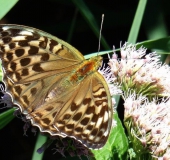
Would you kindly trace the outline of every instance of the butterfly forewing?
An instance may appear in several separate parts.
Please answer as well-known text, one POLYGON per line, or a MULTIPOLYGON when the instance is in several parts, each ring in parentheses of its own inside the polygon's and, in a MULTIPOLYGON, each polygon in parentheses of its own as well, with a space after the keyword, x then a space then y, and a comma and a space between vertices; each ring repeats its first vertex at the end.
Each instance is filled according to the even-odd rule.
POLYGON ((47 33, 30 27, 13 25, 0 25, 0 55, 2 62, 4 75, 3 80, 6 86, 6 90, 13 98, 14 103, 18 105, 22 113, 26 115, 26 118, 31 120, 32 124, 39 127, 41 132, 49 132, 52 136, 59 135, 63 137, 68 136, 76 139, 89 148, 97 149, 102 147, 106 142, 110 131, 112 120, 112 106, 110 93, 106 82, 102 76, 97 71, 101 59, 97 57, 88 61, 84 59, 81 53, 69 44, 47 33))
POLYGON ((75 55, 66 47, 58 42, 46 37, 37 36, 38 33, 31 32, 28 30, 23 31, 23 29, 11 29, 6 27, 7 30, 3 31, 1 35, 1 42, 0 40, 2 54, 1 54, 3 65, 6 70, 6 74, 16 83, 23 83, 43 78, 58 73, 69 72, 76 67, 78 63, 82 61, 84 58, 76 55, 81 54, 77 51, 75 55), (42 42, 44 44, 42 49, 41 45, 42 47, 42 42))

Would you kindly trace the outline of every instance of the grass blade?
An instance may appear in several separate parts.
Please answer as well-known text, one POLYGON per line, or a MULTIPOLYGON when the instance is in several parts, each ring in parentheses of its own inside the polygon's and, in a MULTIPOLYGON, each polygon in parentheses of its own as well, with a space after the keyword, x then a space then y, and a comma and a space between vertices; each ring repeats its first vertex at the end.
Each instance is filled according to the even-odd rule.
POLYGON ((19 0, 1 0, 0 3, 0 19, 2 19, 8 12, 18 1, 19 0))

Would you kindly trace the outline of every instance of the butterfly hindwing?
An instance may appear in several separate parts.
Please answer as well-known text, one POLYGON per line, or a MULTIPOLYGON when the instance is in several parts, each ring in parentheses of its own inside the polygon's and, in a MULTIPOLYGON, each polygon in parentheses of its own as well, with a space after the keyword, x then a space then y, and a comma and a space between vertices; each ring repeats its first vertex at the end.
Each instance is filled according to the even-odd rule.
POLYGON ((76 93, 74 93, 74 100, 71 96, 72 99, 68 105, 67 103, 67 107, 63 106, 57 115, 54 120, 54 125, 60 132, 64 133, 69 136, 73 137, 80 141, 84 144, 90 148, 101 148, 105 143, 108 137, 112 121, 111 117, 112 115, 112 110, 110 101, 111 99, 108 89, 108 87, 103 84, 103 78, 99 73, 95 73, 87 78, 80 84, 78 89, 75 89, 76 93))
MULTIPOLYGON (((112 115, 112 110, 110 100, 111 98, 109 94, 107 86, 104 85, 102 80, 103 77, 97 73, 87 77, 83 82, 76 86, 72 87, 64 92, 60 97, 57 96, 51 100, 46 103, 43 103, 41 107, 39 107, 29 115, 32 120, 34 124, 37 123, 42 131, 48 130, 48 126, 54 126, 59 133, 63 135, 72 137, 81 142, 90 148, 101 148, 105 143, 108 137, 111 125, 112 119, 110 118, 112 115), (35 117, 34 119, 31 117, 35 117), (41 122, 41 127, 40 125, 41 122)), ((57 86, 54 87, 57 88, 57 86)))

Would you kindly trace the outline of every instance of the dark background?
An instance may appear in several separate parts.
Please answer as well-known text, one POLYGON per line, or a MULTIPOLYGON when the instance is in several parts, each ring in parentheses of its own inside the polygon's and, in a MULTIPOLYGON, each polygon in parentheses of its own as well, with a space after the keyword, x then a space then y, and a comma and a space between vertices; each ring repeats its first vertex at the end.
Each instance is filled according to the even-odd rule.
MULTIPOLYGON (((29 26, 37 28, 43 30, 52 34, 66 41, 70 30, 73 19, 75 16, 76 8, 74 4, 73 4, 71 0, 21 0, 13 7, 3 20, 3 23, 20 24, 29 26)), ((116 0, 104 1, 87 0, 83 2, 85 2, 88 7, 91 11, 96 20, 99 27, 101 22, 101 15, 105 13, 105 16, 102 33, 111 49, 114 44, 116 47, 120 47, 120 41, 127 41, 128 36, 135 13, 138 2, 138 0, 122 1, 114 1, 116 0)), ((81 14, 80 12, 77 12, 76 21, 71 41, 69 43, 75 47, 83 53, 81 54, 86 54, 94 52, 97 52, 98 48, 98 43, 99 35, 97 36, 94 34, 88 23, 81 14)), ((140 39, 146 39, 142 33, 140 39)), ((102 45, 100 50, 103 50, 102 45)))
MULTIPOLYGON (((73 18, 76 18, 76 21, 72 36, 69 42, 72 45, 82 52, 83 55, 94 52, 97 52, 98 48, 98 42, 99 36, 96 36, 90 27, 88 22, 84 18, 71 0, 20 0, 9 12, 0 22, 2 23, 17 24, 25 25, 37 28, 43 30, 64 40, 67 41, 71 26, 73 18)), ((105 17, 103 26, 102 33, 111 49, 114 44, 118 49, 120 46, 120 41, 124 42, 127 41, 129 33, 135 14, 138 3, 138 0, 96 0, 87 0, 84 1, 91 11, 95 18, 99 27, 101 22, 101 15, 105 13, 105 17)), ((16 118, 0 131, 0 159, 3 160, 13 159, 16 160, 30 160, 32 155, 33 150, 36 138, 34 134, 29 131, 27 133, 28 136, 23 136, 24 133, 23 128, 24 123, 18 118, 16 118)), ((170 1, 166 0, 161 1, 155 0, 150 0, 148 3, 137 41, 140 42, 148 39, 147 33, 149 29, 151 29, 158 20, 158 16, 161 12, 168 32, 169 34, 170 1)), ((51 147, 45 151, 44 160, 56 160, 61 159, 58 154, 53 155, 52 147, 51 147)), ((105 49, 102 45, 100 51, 105 50, 105 49)))

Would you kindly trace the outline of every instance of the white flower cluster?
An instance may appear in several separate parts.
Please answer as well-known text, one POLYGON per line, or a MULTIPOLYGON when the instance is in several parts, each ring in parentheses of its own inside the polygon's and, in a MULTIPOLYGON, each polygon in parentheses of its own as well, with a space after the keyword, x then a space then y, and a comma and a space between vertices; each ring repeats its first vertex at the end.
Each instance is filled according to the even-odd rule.
POLYGON ((141 142, 141 146, 154 157, 156 157, 159 159, 170 159, 170 68, 167 64, 162 64, 159 60, 159 56, 156 55, 156 53, 152 53, 146 54, 146 50, 143 46, 136 50, 136 45, 129 44, 125 43, 121 48, 121 58, 119 59, 115 52, 109 62, 110 69, 110 73, 112 76, 112 80, 118 84, 122 90, 124 102, 124 120, 126 128, 134 139, 131 139, 132 143, 137 140, 141 142))

